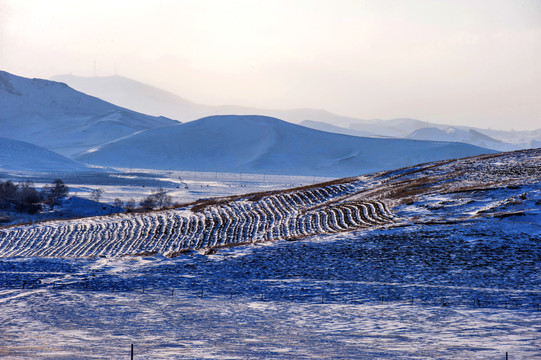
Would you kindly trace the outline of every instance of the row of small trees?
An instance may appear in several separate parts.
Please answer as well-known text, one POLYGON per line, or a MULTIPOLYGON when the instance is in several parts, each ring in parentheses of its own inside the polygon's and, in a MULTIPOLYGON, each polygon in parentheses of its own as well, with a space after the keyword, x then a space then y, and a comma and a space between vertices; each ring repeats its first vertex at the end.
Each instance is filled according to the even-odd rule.
POLYGON ((39 192, 34 186, 32 182, 26 182, 15 184, 11 181, 0 182, 0 210, 12 210, 34 214, 41 210, 45 204, 52 210, 59 202, 62 198, 66 197, 69 192, 69 188, 64 184, 62 180, 58 179, 49 185, 45 185, 39 192))
POLYGON ((159 208, 165 208, 173 205, 172 197, 167 194, 167 190, 160 187, 152 191, 150 195, 149 195, 144 198, 137 204, 135 199, 132 198, 125 202, 118 198, 114 199, 113 204, 114 206, 121 207, 129 211, 132 211, 138 208, 145 210, 149 210, 159 208))
POLYGON ((172 205, 172 197, 168 195, 166 190, 161 187, 151 192, 152 193, 140 201, 140 207, 146 210, 150 210, 156 208, 162 208, 167 207, 172 205))
MULTIPOLYGON (((34 214, 40 211, 46 206, 51 210, 64 198, 68 195, 69 189, 62 180, 57 179, 51 184, 45 185, 41 190, 37 190, 32 182, 24 182, 16 184, 9 180, 4 182, 0 182, 0 210, 24 212, 34 214)), ((172 205, 172 197, 167 194, 167 190, 160 187, 152 191, 153 192, 138 203, 139 207, 145 210, 149 210, 157 208, 164 208, 172 205)), ((123 208, 130 211, 136 209, 137 205, 135 199, 130 199, 125 203, 118 198, 114 200, 113 205, 123 208)), ((89 195, 94 201, 99 202, 103 194, 103 189, 96 189, 89 195)))
MULTIPOLYGON (((167 195, 167 190, 160 187, 152 191, 151 194, 145 197, 138 203, 132 198, 125 202, 118 198, 115 198, 112 205, 117 207, 121 207, 129 211, 132 211, 138 208, 145 210, 149 210, 159 208, 165 208, 170 206, 173 204, 171 196, 167 195)), ((90 197, 93 201, 99 202, 104 192, 102 189, 96 189, 91 192, 90 197)))

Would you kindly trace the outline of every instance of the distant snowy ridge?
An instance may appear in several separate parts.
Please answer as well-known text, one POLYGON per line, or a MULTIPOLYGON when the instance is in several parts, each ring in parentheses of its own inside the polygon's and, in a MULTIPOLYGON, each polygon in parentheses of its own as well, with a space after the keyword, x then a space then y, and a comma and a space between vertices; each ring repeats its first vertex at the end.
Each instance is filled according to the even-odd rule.
POLYGON ((210 171, 280 174, 313 176, 342 177, 412 165, 417 163, 490 153, 494 151, 465 144, 455 143, 394 139, 362 138, 319 131, 286 122, 275 118, 260 116, 242 116, 230 115, 209 117, 187 123, 144 131, 104 145, 78 156, 79 161, 95 165, 116 167, 210 171))
POLYGON ((426 127, 414 131, 405 138, 409 139, 458 142, 473 144, 477 146, 503 151, 507 151, 516 150, 520 148, 519 146, 503 142, 492 138, 474 129, 468 129, 466 130, 454 127, 449 127, 441 129, 434 127, 426 127))
POLYGON ((26 142, 3 138, 0 137, 0 171, 15 171, 50 172, 90 171, 95 170, 83 164, 65 157, 49 150, 26 142))
POLYGON ((337 115, 324 110, 306 109, 276 110, 255 108, 244 106, 231 105, 213 106, 194 103, 170 92, 121 76, 85 77, 65 74, 53 76, 52 80, 63 82, 78 90, 90 95, 95 96, 120 106, 151 115, 163 115, 183 122, 195 120, 208 116, 237 114, 238 115, 261 115, 279 118, 289 122, 299 123, 305 120, 346 124, 358 121, 358 119, 337 115))
POLYGON ((511 131, 486 129, 464 126, 432 123, 409 118, 399 118, 387 120, 367 120, 339 115, 320 109, 295 109, 283 110, 261 109, 243 106, 226 105, 222 106, 211 106, 194 103, 171 93, 143 83, 119 76, 93 77, 83 77, 71 75, 58 75, 51 79, 64 82, 76 89, 121 106, 152 115, 163 115, 181 121, 192 121, 206 116, 235 114, 240 115, 261 115, 275 117, 283 120, 319 130, 356 136, 373 136, 377 137, 414 138, 421 135, 413 133, 426 128, 435 128, 443 130, 451 127, 464 132, 474 131, 478 133, 493 138, 495 142, 490 141, 484 142, 479 140, 477 136, 467 136, 454 139, 440 139, 441 135, 427 132, 422 135, 422 140, 441 141, 459 141, 500 151, 507 151, 516 149, 533 148, 541 141, 541 128, 533 131, 511 131))
POLYGON ((94 97, 79 92, 62 83, 39 79, 30 79, 13 75, 0 70, 0 114, 1 136, 7 138, 24 141, 43 147, 69 157, 104 143, 142 130, 179 123, 163 117, 154 117, 142 114, 116 106, 94 97))

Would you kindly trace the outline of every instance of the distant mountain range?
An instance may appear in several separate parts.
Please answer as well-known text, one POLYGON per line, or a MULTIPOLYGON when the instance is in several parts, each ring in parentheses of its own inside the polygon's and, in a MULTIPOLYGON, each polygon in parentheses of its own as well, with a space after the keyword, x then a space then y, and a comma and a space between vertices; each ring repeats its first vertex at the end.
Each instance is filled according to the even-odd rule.
POLYGON ((260 109, 238 106, 211 106, 196 104, 171 93, 121 76, 97 77, 81 77, 70 75, 58 75, 52 79, 64 82, 78 90, 121 106, 152 115, 162 115, 181 121, 192 121, 206 116, 234 114, 241 115, 262 115, 274 117, 316 129, 331 132, 356 136, 385 137, 419 139, 435 141, 459 141, 500 151, 504 151, 538 147, 541 142, 541 128, 533 131, 509 131, 431 123, 409 118, 402 118, 387 120, 364 120, 337 115, 324 110, 305 109, 279 110, 260 109))
POLYGON ((351 176, 437 160, 457 158, 492 152, 469 144, 393 139, 366 138, 323 132, 269 117, 259 116, 220 115, 205 118, 191 122, 143 131, 109 143, 78 156, 78 160, 86 163, 105 166, 231 172, 262 173, 274 173, 344 177, 351 176))
MULTIPOLYGON (((208 117, 183 124, 165 117, 144 115, 79 92, 62 83, 47 80, 23 78, 0 71, 0 123, 3 137, 29 143, 85 163, 105 166, 214 171, 309 175, 341 177, 406 166, 423 162, 489 153, 492 150, 461 143, 351 136, 316 130, 269 117, 249 115, 221 115, 208 117)), ((51 154, 35 149, 25 152, 32 154, 33 170, 38 168, 43 159, 50 158, 51 154)), ((148 97, 154 93, 157 104, 165 100, 146 87, 133 85, 134 89, 148 97)), ((294 117, 310 113, 324 117, 330 113, 298 110, 287 113, 294 117)), ((2 162, 7 163, 12 150, 6 145, 2 162)), ((65 163, 66 168, 78 168, 72 163, 65 163)), ((169 100, 178 99, 172 95, 169 100)))

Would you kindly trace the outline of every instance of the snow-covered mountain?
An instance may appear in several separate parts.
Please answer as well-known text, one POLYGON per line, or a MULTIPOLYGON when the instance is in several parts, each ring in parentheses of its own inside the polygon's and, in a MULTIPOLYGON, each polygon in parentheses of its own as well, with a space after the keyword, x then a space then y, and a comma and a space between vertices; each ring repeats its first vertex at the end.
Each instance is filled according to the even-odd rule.
POLYGON ((104 143, 142 130, 179 123, 163 117, 153 117, 122 108, 99 99, 82 93, 71 88, 65 84, 47 80, 23 78, 0 70, 0 121, 2 137, 24 141, 38 145, 66 156, 72 156, 104 143))
POLYGON ((185 121, 194 120, 206 116, 211 115, 215 113, 215 109, 211 106, 196 104, 167 91, 121 76, 89 77, 85 77, 70 75, 58 75, 51 78, 53 80, 65 83, 77 90, 89 95, 94 96, 119 106, 143 113, 156 116, 165 116, 180 121, 185 121))
POLYGON ((299 124, 312 129, 334 133, 354 136, 369 137, 383 137, 379 135, 371 132, 342 127, 323 122, 310 120, 304 120, 299 124))
POLYGON ((298 175, 315 175, 337 177, 390 169, 424 162, 490 153, 490 150, 459 143, 435 142, 395 139, 364 138, 318 131, 273 118, 261 116, 242 116, 230 115, 208 117, 196 121, 144 131, 104 145, 80 155, 76 159, 90 164, 106 166, 229 172, 271 173, 298 175))
POLYGON ((71 75, 57 75, 50 79, 63 82, 76 89, 90 95, 98 97, 114 104, 147 114, 166 116, 181 121, 190 121, 213 115, 227 115, 231 114, 244 115, 250 115, 254 114, 275 117, 294 123, 299 123, 305 120, 309 120, 321 122, 327 122, 344 126, 360 120, 354 118, 337 115, 324 110, 306 109, 275 110, 267 109, 260 109, 243 106, 230 105, 216 106, 197 104, 164 90, 121 76, 87 77, 76 76, 71 75))
MULTIPOLYGON (((84 77, 69 75, 58 75, 52 79, 64 82, 78 90, 121 106, 152 115, 161 115, 183 121, 192 121, 206 116, 235 114, 240 115, 250 115, 254 114, 274 117, 315 129, 347 135, 406 138, 416 131, 426 128, 436 128, 443 131, 451 127, 466 132, 472 130, 497 140, 496 142, 486 141, 487 147, 497 150, 505 150, 535 147, 536 142, 541 141, 541 129, 533 131, 511 131, 484 129, 444 124, 439 124, 408 118, 365 120, 333 114, 325 110, 307 109, 273 110, 230 105, 222 106, 211 106, 196 104, 169 92, 121 76, 95 77, 84 77)), ((482 144, 477 136, 464 136, 457 140, 475 145, 482 144)), ((432 133, 427 131, 423 133, 423 139, 435 141, 441 140, 442 133, 432 133)), ((450 140, 446 135, 446 141, 450 140)))
POLYGON ((47 149, 25 142, 0 137, 0 171, 7 171, 57 172, 85 171, 93 170, 84 164, 74 161, 47 149))
POLYGON ((468 129, 466 130, 454 127, 450 127, 443 129, 432 127, 426 127, 414 131, 406 137, 410 139, 440 141, 462 142, 464 143, 473 144, 477 146, 503 151, 517 150, 519 146, 506 143, 500 141, 492 138, 474 129, 468 129))
POLYGON ((349 124, 349 128, 359 131, 369 132, 377 134, 381 136, 404 138, 412 132, 419 129, 433 125, 431 123, 409 118, 396 118, 398 119, 384 120, 379 119, 375 120, 363 121, 363 120, 355 122, 349 124))

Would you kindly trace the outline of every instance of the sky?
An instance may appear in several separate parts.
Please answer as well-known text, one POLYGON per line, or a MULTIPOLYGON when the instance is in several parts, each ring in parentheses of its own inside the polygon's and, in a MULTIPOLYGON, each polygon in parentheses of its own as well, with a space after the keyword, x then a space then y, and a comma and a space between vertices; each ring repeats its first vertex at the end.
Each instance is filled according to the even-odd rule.
POLYGON ((456 0, 452 1, 422 0, 162 0, 137 1, 105 0, 0 0, 0 69, 22 76, 45 78, 68 73, 84 76, 107 76, 117 74, 165 89, 193 102, 210 105, 237 105, 273 109, 313 108, 362 119, 409 117, 432 122, 516 130, 541 128, 541 0, 456 0))

